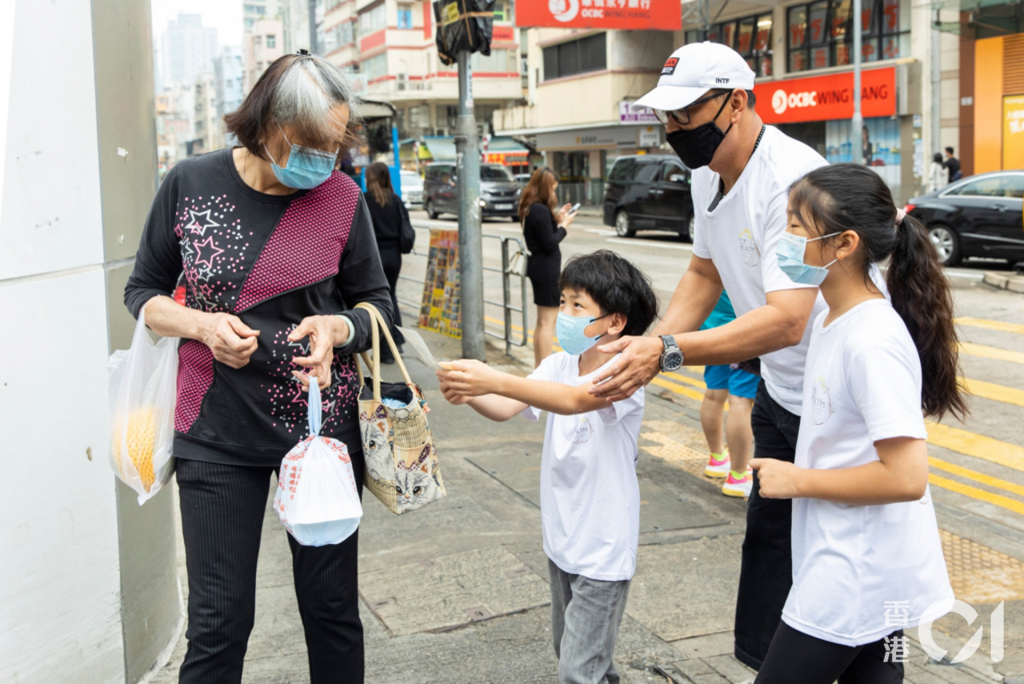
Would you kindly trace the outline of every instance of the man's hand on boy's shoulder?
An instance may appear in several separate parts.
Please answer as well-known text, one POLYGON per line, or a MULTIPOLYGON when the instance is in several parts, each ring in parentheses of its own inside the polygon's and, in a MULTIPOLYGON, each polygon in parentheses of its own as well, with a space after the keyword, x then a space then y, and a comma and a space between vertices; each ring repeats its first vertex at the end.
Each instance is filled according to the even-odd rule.
POLYGON ((591 394, 611 402, 623 400, 631 396, 639 389, 647 385, 661 371, 660 362, 664 344, 659 338, 626 336, 598 348, 603 352, 620 354, 594 380, 595 384, 590 390, 591 394))

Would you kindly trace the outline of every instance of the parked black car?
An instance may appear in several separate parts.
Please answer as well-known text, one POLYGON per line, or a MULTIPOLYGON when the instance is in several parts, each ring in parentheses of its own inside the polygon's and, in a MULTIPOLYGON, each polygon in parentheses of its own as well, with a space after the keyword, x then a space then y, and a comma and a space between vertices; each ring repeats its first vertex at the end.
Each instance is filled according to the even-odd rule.
POLYGON ((985 257, 1005 259, 1013 263, 1024 262, 1024 169, 980 174, 959 180, 936 192, 911 199, 905 208, 908 213, 924 223, 943 263, 950 266, 958 264, 964 257, 985 257))
MULTIPOLYGON (((518 204, 521 187, 514 179, 505 166, 491 164, 485 164, 480 166, 480 201, 483 218, 506 217, 518 222, 518 204)), ((453 163, 439 162, 429 164, 426 169, 423 192, 424 209, 432 220, 443 213, 459 214, 459 201, 457 183, 457 166, 453 163)))
POLYGON ((605 186, 604 207, 604 224, 614 227, 619 237, 633 237, 638 230, 657 229, 677 232, 684 240, 691 241, 693 234, 693 207, 690 189, 690 172, 675 155, 639 155, 618 158, 612 168, 605 186))

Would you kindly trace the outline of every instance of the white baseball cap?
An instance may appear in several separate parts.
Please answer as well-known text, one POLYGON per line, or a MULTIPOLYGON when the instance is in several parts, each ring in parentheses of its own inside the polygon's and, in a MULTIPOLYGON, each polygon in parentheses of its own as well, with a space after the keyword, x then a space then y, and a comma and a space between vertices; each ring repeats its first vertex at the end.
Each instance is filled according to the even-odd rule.
POLYGON ((670 111, 686 107, 711 89, 735 89, 754 90, 755 75, 746 62, 736 51, 722 44, 706 41, 686 45, 673 52, 663 67, 657 87, 636 101, 631 108, 635 110, 645 107, 670 111))

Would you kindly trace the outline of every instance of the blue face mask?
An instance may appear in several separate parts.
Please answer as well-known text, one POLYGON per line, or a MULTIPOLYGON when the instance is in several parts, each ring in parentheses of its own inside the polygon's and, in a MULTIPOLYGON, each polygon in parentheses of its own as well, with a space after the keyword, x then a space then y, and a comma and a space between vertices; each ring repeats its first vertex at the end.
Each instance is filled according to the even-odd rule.
POLYGON ((570 355, 581 355, 596 344, 601 335, 594 337, 588 337, 585 333, 585 329, 592 323, 604 317, 576 317, 560 312, 557 318, 556 328, 559 345, 570 355))
MULTIPOLYGON (((271 155, 273 173, 280 183, 291 188, 308 190, 317 187, 329 179, 334 170, 337 153, 331 153, 290 143, 282 130, 282 135, 291 146, 288 160, 284 168, 280 167, 271 155)), ((264 146, 269 156, 269 149, 264 146)))
POLYGON ((784 232, 781 236, 776 249, 776 255, 780 269, 792 280, 797 283, 818 286, 823 282, 829 273, 828 268, 839 260, 835 259, 824 266, 812 266, 804 263, 805 252, 807 243, 841 234, 835 233, 810 239, 784 232))

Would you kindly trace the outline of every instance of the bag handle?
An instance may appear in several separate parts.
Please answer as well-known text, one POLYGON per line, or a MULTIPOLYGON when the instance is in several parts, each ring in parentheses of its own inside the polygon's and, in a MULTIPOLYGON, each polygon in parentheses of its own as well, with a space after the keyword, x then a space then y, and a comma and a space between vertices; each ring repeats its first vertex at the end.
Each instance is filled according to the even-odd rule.
POLYGON ((322 407, 320 390, 317 378, 314 376, 309 376, 309 388, 307 410, 307 418, 309 430, 312 436, 318 436, 322 425, 322 407))
MULTIPOLYGON (((357 304, 355 308, 369 312, 372 337, 372 346, 373 354, 372 365, 367 359, 365 353, 360 355, 372 374, 374 398, 377 402, 381 401, 380 384, 380 332, 382 332, 389 346, 407 384, 412 386, 414 383, 404 363, 383 317, 374 305, 365 302, 357 304)), ((361 367, 359 367, 360 388, 364 383, 361 367)))

